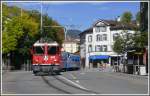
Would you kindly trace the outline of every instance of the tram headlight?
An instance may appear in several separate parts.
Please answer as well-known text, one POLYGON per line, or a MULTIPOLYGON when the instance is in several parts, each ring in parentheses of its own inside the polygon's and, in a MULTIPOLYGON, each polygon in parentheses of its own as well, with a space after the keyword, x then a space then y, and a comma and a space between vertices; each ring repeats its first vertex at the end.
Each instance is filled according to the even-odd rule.
POLYGON ((59 65, 59 63, 55 63, 55 65, 59 65))
POLYGON ((37 64, 38 60, 37 59, 34 60, 37 64))

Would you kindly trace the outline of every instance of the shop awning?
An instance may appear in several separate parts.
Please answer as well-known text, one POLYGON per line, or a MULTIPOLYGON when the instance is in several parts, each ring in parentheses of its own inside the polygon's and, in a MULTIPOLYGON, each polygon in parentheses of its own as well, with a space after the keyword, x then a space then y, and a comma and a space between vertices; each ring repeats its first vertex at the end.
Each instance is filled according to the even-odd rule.
POLYGON ((110 57, 107 55, 92 55, 94 56, 90 56, 89 59, 93 60, 100 59, 108 59, 110 57))

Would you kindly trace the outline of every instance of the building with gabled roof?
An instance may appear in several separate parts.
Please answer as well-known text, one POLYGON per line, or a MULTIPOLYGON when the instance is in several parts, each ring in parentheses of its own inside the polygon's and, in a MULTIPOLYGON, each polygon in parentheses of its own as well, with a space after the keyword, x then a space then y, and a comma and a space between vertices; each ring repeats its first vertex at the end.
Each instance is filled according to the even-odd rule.
MULTIPOLYGON (((92 68, 90 67, 95 68, 100 67, 100 65, 104 63, 110 65, 115 65, 117 61, 116 59, 118 59, 115 57, 122 56, 117 54, 117 53, 113 51, 113 46, 115 39, 117 36, 122 34, 123 36, 122 32, 125 30, 131 35, 135 33, 135 31, 133 30, 137 29, 137 28, 136 24, 133 23, 129 24, 125 24, 118 21, 112 20, 98 20, 88 29, 79 34, 80 36, 80 50, 81 62, 83 65, 85 67, 92 68)), ((119 58, 119 64, 121 64, 121 60, 119 58)))

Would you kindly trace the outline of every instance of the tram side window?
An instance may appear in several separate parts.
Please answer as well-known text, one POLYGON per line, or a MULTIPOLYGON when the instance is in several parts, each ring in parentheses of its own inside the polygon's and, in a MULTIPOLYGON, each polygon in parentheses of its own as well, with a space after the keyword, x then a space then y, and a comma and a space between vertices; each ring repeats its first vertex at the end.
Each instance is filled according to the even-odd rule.
POLYGON ((41 46, 36 46, 35 48, 34 46, 35 54, 44 54, 44 48, 41 46))
POLYGON ((48 54, 53 55, 55 55, 57 52, 57 47, 55 46, 49 46, 48 49, 48 54))

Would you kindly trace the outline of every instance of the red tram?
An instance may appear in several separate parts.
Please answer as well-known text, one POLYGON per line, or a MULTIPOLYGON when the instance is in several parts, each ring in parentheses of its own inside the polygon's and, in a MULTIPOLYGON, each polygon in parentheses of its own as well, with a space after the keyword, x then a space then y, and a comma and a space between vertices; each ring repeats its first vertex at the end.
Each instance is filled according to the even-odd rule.
POLYGON ((32 52, 32 69, 34 74, 37 74, 39 72, 54 73, 55 73, 59 74, 62 68, 61 59, 61 48, 57 42, 52 42, 54 43, 36 43, 34 44, 31 52, 32 52))

